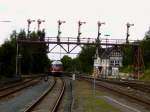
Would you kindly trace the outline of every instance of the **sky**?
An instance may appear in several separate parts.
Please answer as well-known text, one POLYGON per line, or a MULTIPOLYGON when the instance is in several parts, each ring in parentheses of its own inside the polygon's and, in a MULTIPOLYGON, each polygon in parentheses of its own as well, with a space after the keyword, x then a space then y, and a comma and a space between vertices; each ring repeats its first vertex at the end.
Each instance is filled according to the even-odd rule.
MULTIPOLYGON (((57 36, 57 20, 63 20, 67 22, 61 26, 62 33, 61 36, 71 36, 76 37, 77 35, 78 24, 77 23, 79 20, 87 23, 80 28, 82 33, 81 37, 86 37, 97 38, 97 21, 105 22, 106 24, 101 27, 102 37, 107 34, 109 34, 111 38, 116 39, 114 38, 126 39, 126 22, 135 24, 130 29, 130 35, 129 39, 135 40, 143 38, 150 25, 150 13, 149 15, 150 8, 149 3, 150 5, 150 0, 0 0, 0 21, 7 20, 12 21, 8 23, 0 22, 0 44, 2 44, 9 36, 13 30, 18 30, 23 29, 27 30, 27 19, 33 19, 35 20, 40 19, 45 20, 45 23, 42 23, 41 28, 45 28, 46 32, 46 36, 57 36)), ((31 30, 37 30, 37 22, 31 24, 31 30)), ((55 58, 55 55, 51 56, 51 57, 55 58)), ((58 48, 60 52, 61 49, 58 48)))

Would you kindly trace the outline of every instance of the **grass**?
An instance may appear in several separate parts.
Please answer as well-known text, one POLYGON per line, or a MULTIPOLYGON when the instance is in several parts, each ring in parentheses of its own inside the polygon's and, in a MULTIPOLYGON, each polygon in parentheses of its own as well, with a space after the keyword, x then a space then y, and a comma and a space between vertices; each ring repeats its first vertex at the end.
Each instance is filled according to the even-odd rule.
POLYGON ((79 82, 75 84, 76 86, 76 101, 78 102, 78 106, 76 107, 81 108, 77 111, 80 112, 120 112, 120 110, 114 107, 105 101, 103 97, 106 94, 101 91, 95 91, 95 95, 94 92, 89 84, 81 82, 79 84, 79 82))
POLYGON ((0 80, 3 80, 8 79, 6 77, 2 76, 0 76, 0 80))
POLYGON ((88 95, 84 97, 84 104, 83 108, 84 106, 83 111, 86 112, 100 112, 98 111, 103 112, 120 112, 120 111, 111 105, 106 102, 102 97, 102 94, 100 92, 96 92, 95 96, 93 95, 88 95))
POLYGON ((144 74, 142 78, 141 76, 141 80, 150 81, 150 68, 148 69, 144 72, 144 74))
POLYGON ((126 73, 130 73, 133 72, 133 67, 129 65, 129 66, 124 67, 120 68, 120 72, 126 73))
MULTIPOLYGON (((144 75, 139 79, 141 80, 150 81, 150 67, 149 67, 145 70, 144 75)), ((120 72, 127 73, 132 73, 133 72, 133 68, 130 66, 126 66, 128 67, 124 67, 120 69, 120 72)))

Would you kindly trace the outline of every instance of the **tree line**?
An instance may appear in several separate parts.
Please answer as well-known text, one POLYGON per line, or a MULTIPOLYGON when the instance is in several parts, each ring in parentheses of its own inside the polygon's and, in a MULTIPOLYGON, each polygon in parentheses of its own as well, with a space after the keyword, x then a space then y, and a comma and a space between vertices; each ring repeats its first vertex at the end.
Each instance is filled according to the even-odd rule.
MULTIPOLYGON (((44 31, 31 32, 30 35, 26 34, 27 33, 23 30, 22 30, 18 33, 15 31, 14 30, 10 36, 10 38, 5 41, 0 47, 0 77, 4 77, 3 76, 7 77, 11 77, 15 76, 16 72, 16 55, 17 49, 16 39, 22 40, 21 39, 25 40, 29 40, 40 41, 38 40, 44 41, 45 37, 45 31, 43 30, 44 31)), ((42 73, 46 72, 50 63, 50 61, 48 57, 46 52, 48 48, 49 47, 45 44, 19 44, 18 48, 19 52, 20 58, 19 62, 21 67, 21 73, 23 74, 38 73, 42 73)))
POLYGON ((62 62, 64 66, 64 70, 67 71, 72 72, 70 71, 78 72, 91 73, 93 68, 93 62, 96 49, 96 47, 92 45, 90 46, 83 46, 81 51, 80 52, 77 56, 77 57, 73 59, 70 57, 66 55, 61 59, 62 62))
MULTIPOLYGON (((23 30, 22 30, 18 33, 15 31, 12 32, 9 39, 6 40, 0 47, 0 77, 4 76, 8 77, 12 77, 15 76, 16 60, 16 39, 20 39, 29 40, 40 41, 38 40, 44 41, 45 37, 45 30, 36 32, 34 31, 29 34, 31 35, 25 34, 27 33, 23 30)), ((48 47, 46 44, 19 44, 19 52, 21 56, 21 73, 23 74, 38 73, 42 73, 47 72, 49 66, 51 61, 50 60, 47 55, 47 51, 48 47)), ((66 55, 61 60, 64 66, 64 70, 67 71, 76 71, 88 73, 91 73, 93 68, 93 62, 96 49, 96 47, 91 45, 92 46, 83 46, 82 49, 76 58, 72 59, 72 58, 66 55)), ((146 70, 150 68, 150 29, 146 32, 144 39, 140 41, 140 46, 142 49, 142 53, 144 61, 145 66, 146 70)), ((132 47, 129 46, 124 49, 124 53, 123 62, 124 67, 130 67, 130 69, 133 62, 133 56, 132 47)))
MULTIPOLYGON (((65 70, 68 71, 77 71, 82 72, 91 73, 93 68, 94 57, 96 48, 95 46, 84 46, 81 51, 76 58, 72 59, 72 58, 67 56, 67 55, 65 56, 61 59, 63 63, 64 67, 65 70)), ((144 36, 143 40, 140 40, 139 43, 142 50, 142 54, 145 67, 146 71, 148 69, 150 69, 150 57, 149 59, 150 55, 150 28, 145 34, 145 38, 144 36)), ((132 53, 134 53, 132 46, 128 45, 130 46, 125 46, 127 47, 123 49, 123 67, 120 69, 127 69, 127 72, 133 72, 133 67, 134 55, 136 55, 132 53)))

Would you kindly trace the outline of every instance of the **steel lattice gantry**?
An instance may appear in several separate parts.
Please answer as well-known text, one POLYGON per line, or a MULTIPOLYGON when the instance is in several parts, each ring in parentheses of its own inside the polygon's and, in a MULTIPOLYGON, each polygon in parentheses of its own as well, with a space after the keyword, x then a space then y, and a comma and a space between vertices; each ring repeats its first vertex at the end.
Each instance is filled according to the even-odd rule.
MULTIPOLYGON (((38 40, 33 40, 25 39, 27 40, 18 39, 17 42, 17 48, 18 50, 20 46, 24 44, 26 45, 31 44, 46 44, 48 46, 55 45, 50 49, 48 49, 47 53, 51 53, 56 47, 56 46, 60 46, 65 52, 69 54, 72 53, 73 50, 77 48, 75 47, 83 47, 81 46, 86 45, 88 46, 93 45, 97 47, 100 46, 108 46, 106 47, 116 46, 113 48, 118 48, 122 49, 127 47, 128 46, 132 46, 133 50, 133 56, 134 76, 132 76, 138 78, 141 73, 142 73, 144 66, 143 58, 142 56, 141 49, 139 45, 139 42, 135 41, 130 41, 127 43, 126 44, 126 40, 120 39, 101 39, 99 43, 96 38, 81 38, 80 37, 80 41, 78 40, 79 38, 67 37, 61 37, 58 42, 58 38, 56 37, 45 37, 45 39, 44 41, 38 40), (63 46, 66 45, 67 45, 67 48, 63 46), (72 46, 74 47, 69 47, 72 46)), ((18 51, 17 53, 17 57, 21 56, 20 55, 18 51)), ((20 68, 19 66, 18 68, 20 68)))

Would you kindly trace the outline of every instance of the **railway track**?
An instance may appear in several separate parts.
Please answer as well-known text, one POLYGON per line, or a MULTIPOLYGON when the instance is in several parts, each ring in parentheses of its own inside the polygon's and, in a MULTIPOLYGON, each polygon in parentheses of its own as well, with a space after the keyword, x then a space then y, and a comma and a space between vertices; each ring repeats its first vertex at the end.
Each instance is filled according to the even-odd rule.
POLYGON ((0 92, 4 91, 11 88, 24 84, 29 82, 33 79, 29 79, 25 80, 22 80, 24 81, 14 83, 10 85, 5 85, 7 86, 0 87, 0 92))
POLYGON ((19 78, 13 78, 11 79, 6 79, 0 80, 0 88, 4 88, 2 87, 7 85, 8 87, 10 84, 14 84, 18 82, 21 82, 23 80, 19 78))
MULTIPOLYGON (((115 80, 109 79, 111 80, 107 79, 104 79, 96 78, 97 81, 100 81, 109 83, 121 86, 134 89, 135 90, 136 90, 150 94, 150 83, 149 82, 141 81, 137 81, 123 80, 115 80)), ((94 78, 88 77, 85 76, 84 78, 89 78, 93 79, 94 78)), ((78 77, 82 77, 84 76, 80 76, 78 77)))
POLYGON ((58 107, 62 97, 63 97, 63 94, 65 90, 65 83, 63 79, 59 78, 55 78, 54 83, 37 99, 23 111, 26 112, 33 112, 37 111, 40 112, 56 112, 56 111, 58 107))
POLYGON ((30 80, 26 80, 22 82, 11 85, 6 87, 0 88, 0 99, 4 98, 8 96, 21 90, 28 87, 33 85, 39 82, 41 80, 39 79, 28 79, 30 80))
MULTIPOLYGON (((130 90, 123 88, 125 87, 121 87, 117 85, 116 85, 101 81, 97 81, 96 84, 98 86, 105 88, 109 90, 120 94, 128 97, 135 100, 143 103, 147 105, 150 105, 150 97, 146 97, 143 93, 140 93, 136 91, 132 91, 129 89, 130 90)), ((93 82, 93 78, 81 77, 79 77, 85 80, 90 81, 92 84, 93 82)))
POLYGON ((148 84, 136 82, 126 81, 118 81, 104 80, 100 80, 103 81, 110 83, 115 84, 126 87, 128 87, 132 88, 136 90, 139 90, 146 93, 150 93, 150 85, 148 84))

